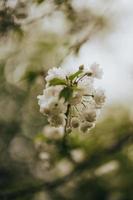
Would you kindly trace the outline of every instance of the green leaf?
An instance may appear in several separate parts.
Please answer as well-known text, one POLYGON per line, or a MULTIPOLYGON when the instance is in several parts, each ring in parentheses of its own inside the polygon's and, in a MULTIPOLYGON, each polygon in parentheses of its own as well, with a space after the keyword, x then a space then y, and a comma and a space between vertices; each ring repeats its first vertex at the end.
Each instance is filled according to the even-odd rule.
POLYGON ((84 70, 79 70, 73 74, 69 76, 69 78, 72 82, 74 79, 74 78, 78 77, 83 71, 84 70))
POLYGON ((67 101, 71 98, 73 93, 73 89, 70 87, 65 87, 65 89, 64 87, 60 93, 59 98, 63 98, 62 97, 66 100, 64 101, 67 101))
POLYGON ((49 85, 51 86, 62 85, 66 85, 66 83, 67 85, 66 80, 57 78, 53 78, 55 79, 50 80, 49 85))

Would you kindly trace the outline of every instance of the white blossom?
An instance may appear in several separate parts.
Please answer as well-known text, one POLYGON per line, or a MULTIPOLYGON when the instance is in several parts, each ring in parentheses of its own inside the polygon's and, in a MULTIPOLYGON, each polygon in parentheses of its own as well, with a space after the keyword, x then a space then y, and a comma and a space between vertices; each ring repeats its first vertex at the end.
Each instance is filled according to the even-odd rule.
POLYGON ((59 99, 59 94, 62 88, 63 87, 57 86, 53 87, 46 88, 46 90, 44 90, 43 95, 40 95, 37 97, 39 101, 38 102, 39 106, 40 104, 40 112, 41 112, 47 115, 55 113, 57 114, 61 113, 65 113, 67 108, 67 104, 65 103, 63 98, 59 99))
MULTIPOLYGON (((46 115, 49 125, 52 129, 51 130, 53 133, 47 135, 52 135, 53 139, 55 135, 59 135, 55 133, 58 132, 58 128, 61 128, 66 134, 71 132, 73 128, 78 128, 82 132, 86 132, 93 128, 98 114, 99 109, 102 108, 105 101, 105 95, 102 89, 95 89, 94 82, 95 78, 102 78, 102 71, 98 64, 95 63, 91 65, 90 70, 85 70, 83 65, 78 68, 80 69, 75 72, 67 72, 61 68, 54 68, 49 70, 46 79, 46 87, 43 92, 43 94, 38 96, 38 103, 40 107, 40 112, 46 115)), ((48 128, 47 132, 50 132, 50 128, 48 128)))
POLYGON ((93 127, 93 123, 85 121, 86 122, 82 122, 80 126, 80 131, 84 133, 88 131, 89 129, 93 127))
POLYGON ((40 106, 40 112, 43 112, 43 109, 46 107, 47 103, 46 99, 44 95, 40 95, 36 97, 38 98, 38 103, 40 106))
POLYGON ((63 136, 64 132, 63 127, 59 126, 61 127, 55 127, 48 125, 44 127, 43 134, 46 138, 51 139, 55 139, 55 140, 59 139, 63 136))
POLYGON ((96 108, 101 108, 102 107, 104 103, 106 98, 105 95, 104 91, 101 89, 97 89, 96 91, 95 89, 94 98, 96 104, 96 108))
POLYGON ((43 91, 43 96, 44 94, 46 98, 50 98, 56 96, 54 97, 58 97, 60 92, 61 91, 63 87, 60 85, 55 85, 57 86, 52 86, 47 88, 44 90, 43 91))
POLYGON ((100 69, 99 64, 95 63, 91 65, 90 70, 92 74, 93 77, 99 79, 101 79, 103 74, 103 72, 101 68, 100 69))
POLYGON ((38 105, 39 103, 40 107, 46 107, 47 102, 53 98, 54 97, 58 97, 60 92, 62 88, 61 86, 54 86, 56 87, 51 87, 47 88, 43 91, 43 95, 41 95, 37 96, 38 100, 38 105))
POLYGON ((73 128, 75 128, 79 127, 79 123, 80 123, 78 118, 77 117, 73 117, 71 121, 71 124, 73 128))
POLYGON ((85 158, 85 152, 83 150, 79 149, 75 149, 73 150, 72 150, 70 154, 71 154, 73 160, 78 163, 82 162, 85 158))
POLYGON ((48 75, 46 76, 45 80, 48 82, 53 79, 56 78, 65 79, 67 75, 67 73, 64 69, 60 68, 53 68, 48 71, 48 75))
POLYGON ((84 77, 84 80, 83 78, 80 82, 79 80, 78 86, 82 91, 82 93, 87 94, 92 94, 94 90, 94 86, 93 85, 94 81, 92 77, 86 77, 88 76, 84 77))
POLYGON ((51 123, 49 124, 55 127, 61 126, 65 126, 66 122, 66 116, 63 114, 61 114, 55 115, 54 114, 48 118, 48 122, 51 123))
POLYGON ((71 106, 72 105, 75 105, 81 103, 81 100, 84 93, 84 90, 80 88, 79 90, 73 92, 73 95, 70 101, 71 106))
POLYGON ((85 110, 84 115, 84 119, 89 122, 94 122, 96 119, 97 114, 95 109, 87 109, 89 110, 85 110))
POLYGON ((53 100, 51 100, 48 104, 49 109, 51 110, 51 114, 54 115, 52 114, 56 114, 56 115, 61 113, 65 113, 67 109, 67 105, 64 101, 64 99, 60 99, 60 100, 56 97, 54 97, 53 100))
POLYGON ((71 162, 67 159, 61 159, 63 160, 59 161, 56 167, 57 173, 59 173, 60 176, 65 176, 69 174, 73 169, 73 166, 71 162))

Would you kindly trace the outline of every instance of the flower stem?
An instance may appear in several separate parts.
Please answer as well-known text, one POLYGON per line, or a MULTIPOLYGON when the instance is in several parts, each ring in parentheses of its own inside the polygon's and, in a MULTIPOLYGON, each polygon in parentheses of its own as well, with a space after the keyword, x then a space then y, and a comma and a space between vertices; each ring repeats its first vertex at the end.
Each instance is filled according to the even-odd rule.
POLYGON ((63 139, 64 143, 66 143, 67 133, 67 127, 69 119, 68 121, 69 117, 70 107, 70 104, 68 104, 66 114, 65 113, 66 117, 66 123, 64 129, 64 135, 63 139))
POLYGON ((88 76, 88 73, 83 74, 80 78, 79 76, 79 78, 76 82, 76 84, 80 81, 86 76, 88 76))

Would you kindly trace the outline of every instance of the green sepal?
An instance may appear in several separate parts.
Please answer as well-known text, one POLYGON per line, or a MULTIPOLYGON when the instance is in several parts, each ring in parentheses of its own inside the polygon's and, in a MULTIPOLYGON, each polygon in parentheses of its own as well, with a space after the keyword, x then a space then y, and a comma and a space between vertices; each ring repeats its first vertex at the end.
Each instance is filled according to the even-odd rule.
POLYGON ((66 80, 57 78, 55 78, 49 81, 49 83, 50 86, 62 85, 66 85, 66 83, 67 85, 66 80))
POLYGON ((72 81, 77 77, 84 71, 82 70, 78 70, 78 71, 68 77, 70 81, 71 80, 72 81))

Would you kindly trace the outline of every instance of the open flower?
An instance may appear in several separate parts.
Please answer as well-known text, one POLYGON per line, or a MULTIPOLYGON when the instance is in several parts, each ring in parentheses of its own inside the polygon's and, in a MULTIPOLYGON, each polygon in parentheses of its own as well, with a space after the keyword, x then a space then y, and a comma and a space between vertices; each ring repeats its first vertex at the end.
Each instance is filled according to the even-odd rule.
POLYGON ((101 68, 100 69, 99 64, 95 63, 91 65, 90 70, 92 74, 93 77, 99 79, 101 79, 103 74, 103 72, 101 68))
POLYGON ((79 130, 83 132, 87 132, 93 127, 94 127, 97 116, 98 110, 101 109, 105 101, 105 95, 103 90, 99 89, 95 89, 94 84, 94 78, 101 78, 102 74, 102 71, 98 64, 94 64, 90 66, 90 70, 85 71, 83 65, 78 68, 80 69, 73 73, 66 73, 65 69, 59 68, 54 68, 49 70, 47 75, 45 79, 46 81, 46 89, 44 89, 43 94, 38 96, 38 103, 40 107, 40 112, 47 116, 48 121, 51 127, 62 127, 65 133, 70 133, 73 128, 79 128, 79 130))
POLYGON ((64 69, 60 68, 53 68, 49 70, 48 73, 48 74, 45 79, 48 84, 52 79, 58 78, 61 79, 65 79, 67 75, 67 73, 64 69))
POLYGON ((101 108, 103 105, 105 101, 106 97, 104 91, 101 89, 97 89, 96 91, 95 89, 94 95, 94 99, 96 104, 96 108, 101 108))
POLYGON ((66 122, 65 118, 66 118, 65 114, 60 114, 56 115, 58 114, 54 114, 48 118, 48 120, 50 124, 51 125, 55 127, 64 126, 65 126, 66 122))
POLYGON ((95 109, 88 109, 90 110, 86 110, 84 113, 84 119, 88 122, 94 122, 96 119, 97 114, 95 109))
POLYGON ((53 87, 49 87, 44 90, 43 95, 40 95, 36 98, 38 98, 38 103, 40 106, 40 112, 44 113, 42 114, 50 115, 54 113, 58 114, 61 113, 65 113, 67 108, 67 103, 64 102, 64 98, 59 99, 59 95, 62 89, 62 86, 53 86, 55 87, 51 86, 53 87))

